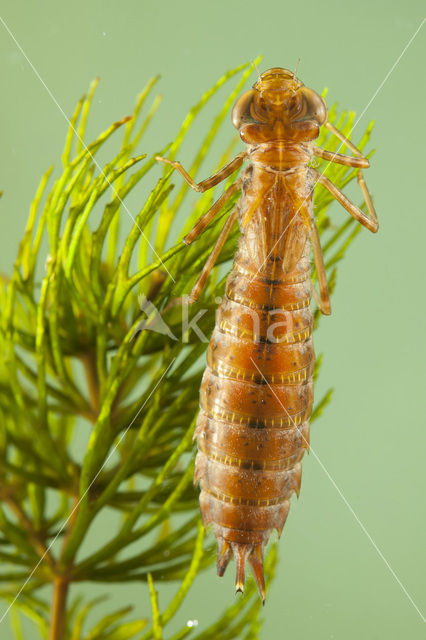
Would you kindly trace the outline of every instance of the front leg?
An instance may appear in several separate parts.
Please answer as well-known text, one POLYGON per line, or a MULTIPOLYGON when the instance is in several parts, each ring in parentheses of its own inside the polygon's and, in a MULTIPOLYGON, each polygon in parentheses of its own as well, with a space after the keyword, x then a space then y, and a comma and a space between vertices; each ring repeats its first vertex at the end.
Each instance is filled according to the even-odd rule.
POLYGON ((156 156, 156 160, 168 164, 178 171, 191 188, 198 192, 203 192, 208 190, 220 183, 228 177, 243 164, 243 162, 247 155, 247 151, 244 151, 239 154, 229 163, 212 176, 198 183, 197 184, 183 167, 180 162, 170 160, 161 156, 156 156))
MULTIPOLYGON (((203 268, 200 275, 189 296, 180 297, 172 300, 163 312, 174 306, 183 302, 194 303, 198 298, 213 267, 222 249, 234 223, 238 216, 238 205, 230 214, 219 236, 211 254, 203 268)), ((179 172, 190 187, 198 192, 203 192, 212 188, 227 178, 242 165, 247 155, 247 151, 243 151, 214 175, 198 183, 197 184, 179 162, 170 160, 161 156, 156 156, 156 160, 170 165, 179 172)), ((241 188, 242 181, 239 177, 197 222, 193 228, 183 239, 184 243, 189 245, 202 233, 231 197, 241 188)))

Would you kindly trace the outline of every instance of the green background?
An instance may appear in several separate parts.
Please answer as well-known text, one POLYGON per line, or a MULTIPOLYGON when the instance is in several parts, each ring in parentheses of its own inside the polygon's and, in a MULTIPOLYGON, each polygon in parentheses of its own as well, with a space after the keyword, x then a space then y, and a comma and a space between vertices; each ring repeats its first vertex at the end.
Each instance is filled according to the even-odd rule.
MULTIPOLYGON (((425 76, 426 28, 425 24, 367 109, 352 136, 357 140, 372 117, 375 121, 372 144, 377 150, 366 178, 375 200, 381 227, 376 237, 363 230, 339 270, 332 317, 323 319, 316 336, 316 351, 325 355, 317 397, 331 385, 335 388, 334 400, 312 430, 312 445, 316 455, 305 457, 301 498, 294 503, 280 542, 279 570, 264 611, 266 620, 260 638, 373 639, 424 638, 424 623, 406 593, 423 612, 426 606, 425 553, 425 342, 424 247, 426 216, 424 208, 425 76), (398 578, 390 572, 378 548, 398 578)), ((328 102, 362 113, 423 19, 423 1, 302 2, 237 0, 159 2, 144 0, 123 2, 75 0, 71 2, 5 0, 1 15, 67 116, 94 76, 102 77, 91 117, 91 135, 130 111, 136 95, 150 77, 160 72, 163 104, 142 151, 158 149, 172 139, 189 108, 224 71, 262 53, 261 71, 274 66, 294 67, 301 57, 298 74, 304 83, 319 91, 328 86, 328 102)), ((1 237, 0 270, 8 273, 24 226, 30 202, 42 172, 59 157, 66 130, 65 119, 5 29, 0 25, 2 82, 1 121, 2 156, 0 233, 1 237)), ((195 582, 178 619, 195 619, 204 625, 233 598, 233 567, 221 582, 212 568, 195 582)), ((145 584, 112 590, 114 603, 135 602, 142 617, 149 615, 145 584)), ((172 589, 160 587, 160 604, 164 607, 172 589)), ((336 204, 330 211, 339 221, 348 214, 336 204)), ((1 640, 13 637, 6 620, 0 630, 1 640)), ((224 144, 233 133, 228 123, 220 133, 224 144)), ((207 108, 210 119, 225 94, 207 108)), ((207 176, 216 159, 203 164, 202 176, 207 176)), ((190 138, 180 158, 191 158, 190 138)), ((131 220, 123 218, 123 229, 130 229, 131 220)), ((361 200, 353 189, 349 195, 361 200)))

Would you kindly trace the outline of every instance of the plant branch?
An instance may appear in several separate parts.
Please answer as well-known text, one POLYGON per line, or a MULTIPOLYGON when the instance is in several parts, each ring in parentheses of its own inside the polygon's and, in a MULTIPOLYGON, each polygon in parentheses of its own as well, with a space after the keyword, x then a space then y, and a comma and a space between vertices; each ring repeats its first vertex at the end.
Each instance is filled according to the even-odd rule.
POLYGON ((56 576, 53 583, 53 597, 52 601, 50 619, 49 640, 64 640, 65 625, 66 617, 66 611, 67 597, 69 586, 69 580, 63 576, 56 576))

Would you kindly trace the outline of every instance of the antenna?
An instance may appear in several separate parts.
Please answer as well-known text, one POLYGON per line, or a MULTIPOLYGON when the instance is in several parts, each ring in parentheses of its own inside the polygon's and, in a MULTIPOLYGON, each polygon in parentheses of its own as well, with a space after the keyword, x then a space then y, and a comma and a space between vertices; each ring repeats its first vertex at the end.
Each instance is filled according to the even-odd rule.
POLYGON ((294 72, 294 76, 297 77, 297 73, 298 69, 301 59, 300 56, 297 61, 296 67, 294 72))
POLYGON ((261 81, 261 76, 257 66, 255 62, 253 61, 252 60, 252 65, 254 68, 258 76, 258 80, 261 81))

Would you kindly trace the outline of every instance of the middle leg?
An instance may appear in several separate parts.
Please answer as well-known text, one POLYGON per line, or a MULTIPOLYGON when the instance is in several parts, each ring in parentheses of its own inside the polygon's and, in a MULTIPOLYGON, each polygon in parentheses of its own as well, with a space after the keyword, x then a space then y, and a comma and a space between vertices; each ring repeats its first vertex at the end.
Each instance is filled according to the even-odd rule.
MULTIPOLYGON (((364 223, 363 218, 354 216, 354 210, 361 211, 356 207, 329 181, 326 185, 326 177, 322 183, 352 215, 373 232, 378 231, 378 218, 369 192, 364 178, 362 170, 369 167, 369 161, 355 145, 339 130, 328 121, 323 125, 332 133, 354 153, 355 157, 333 152, 314 146, 312 148, 314 155, 329 161, 340 164, 357 168, 357 180, 364 197, 365 203, 371 219, 370 225, 366 222, 364 223), (341 201, 337 195, 337 193, 341 194, 342 198, 346 199, 346 204, 341 201), (352 210, 346 205, 348 203, 354 207, 352 210)), ((364 216, 367 222, 368 217, 364 216)))

